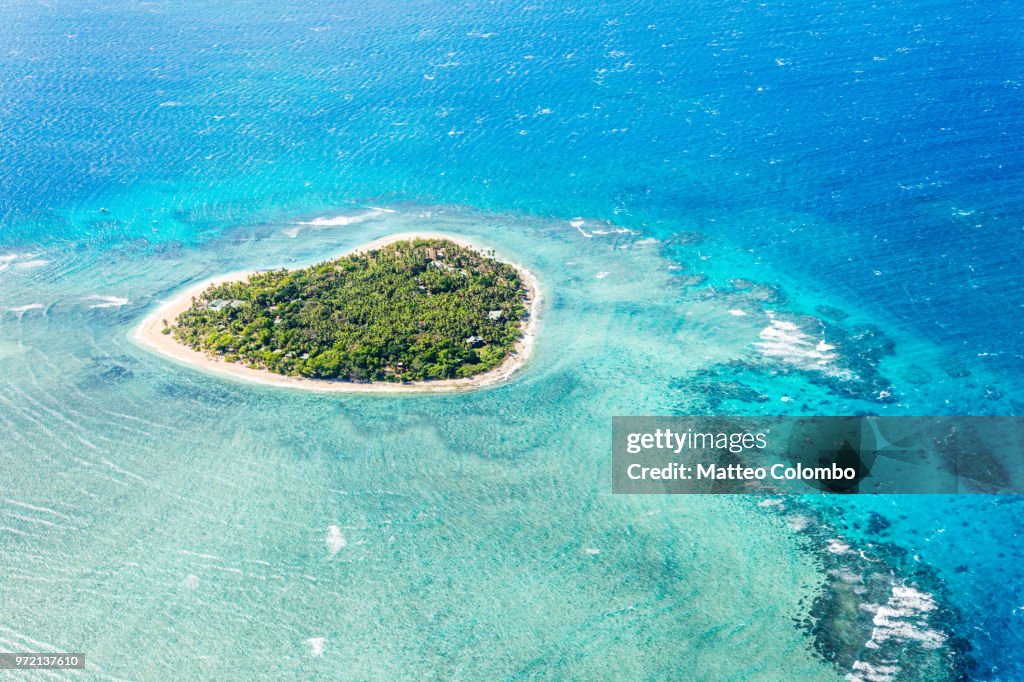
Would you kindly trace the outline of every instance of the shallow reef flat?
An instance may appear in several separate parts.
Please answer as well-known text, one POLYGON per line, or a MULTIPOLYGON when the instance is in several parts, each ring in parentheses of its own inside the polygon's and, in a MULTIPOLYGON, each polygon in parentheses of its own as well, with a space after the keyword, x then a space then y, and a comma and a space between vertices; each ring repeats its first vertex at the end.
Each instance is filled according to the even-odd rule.
MULTIPOLYGON (((876 410, 880 378, 890 378, 898 402, 930 389, 900 384, 903 336, 858 335, 861 317, 845 300, 823 302, 850 313, 842 322, 818 314, 799 284, 717 250, 714 238, 662 239, 595 220, 567 221, 483 213, 452 207, 398 205, 364 220, 340 221, 345 212, 242 227, 199 245, 139 244, 83 248, 70 256, 36 252, 51 265, 7 270, 2 302, 12 342, 2 347, 4 427, 21 463, 8 469, 20 496, 4 504, 10 541, 0 552, 13 577, 2 586, 7 604, 27 604, 34 582, 85 586, 47 609, 14 607, 8 614, 9 639, 83 643, 102 672, 123 677, 147 675, 121 656, 124 613, 145 613, 178 623, 184 640, 172 643, 151 632, 157 651, 151 672, 195 660, 187 653, 215 640, 219 651, 247 651, 243 672, 286 675, 300 664, 322 674, 382 678, 435 671, 440 651, 451 674, 474 678, 512 675, 670 677, 683 666, 739 675, 785 668, 802 680, 831 680, 881 662, 870 649, 878 608, 919 609, 943 644, 934 651, 886 633, 883 650, 903 670, 933 670, 936 662, 954 660, 956 615, 945 593, 887 553, 875 551, 812 510, 759 507, 750 499, 607 495, 607 430, 611 415, 752 410, 759 413, 876 410), (527 370, 487 391, 389 395, 292 391, 228 380, 167 361, 128 341, 129 332, 176 292, 223 272, 315 262, 391 235, 424 230, 451 235, 512 255, 543 284, 544 315, 527 370), (118 616, 92 594, 122 594, 118 616), (680 285, 680 273, 701 274, 703 285, 680 285), (663 655, 656 661, 635 654, 653 646, 663 655), (254 622, 262 644, 252 647, 254 622), (751 653, 738 663, 736 646, 751 653)), ((195 676, 218 673, 212 658, 195 676)))

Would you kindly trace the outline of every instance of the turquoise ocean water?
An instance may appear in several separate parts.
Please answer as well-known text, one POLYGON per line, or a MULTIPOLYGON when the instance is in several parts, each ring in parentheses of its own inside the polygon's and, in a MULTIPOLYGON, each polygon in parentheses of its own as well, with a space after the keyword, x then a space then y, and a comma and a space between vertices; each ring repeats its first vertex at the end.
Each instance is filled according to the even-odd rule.
POLYGON ((1017 3, 858 2, 539 3, 144 3, 2 4, 0 19, 0 649, 82 650, 98 678, 173 679, 780 679, 936 679, 940 668, 987 680, 1024 678, 1022 506, 1012 497, 891 497, 774 502, 755 498, 627 497, 610 495, 610 417, 627 414, 1020 414, 1024 405, 1020 276, 1024 56, 1017 3), (311 263, 388 233, 422 228, 466 237, 528 266, 540 279, 547 303, 535 355, 516 381, 490 390, 454 396, 321 396, 236 384, 167 363, 132 345, 127 335, 150 308, 191 282, 236 269, 311 263))

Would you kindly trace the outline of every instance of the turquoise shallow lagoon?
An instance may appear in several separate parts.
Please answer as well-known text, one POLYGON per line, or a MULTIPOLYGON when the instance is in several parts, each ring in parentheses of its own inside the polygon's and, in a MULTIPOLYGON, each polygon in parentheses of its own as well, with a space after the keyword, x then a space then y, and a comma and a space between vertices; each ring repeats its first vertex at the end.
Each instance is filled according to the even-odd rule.
POLYGON ((752 652, 745 675, 792 666, 814 680, 835 675, 811 655, 806 634, 787 626, 821 582, 812 559, 781 521, 729 500, 613 499, 608 491, 608 415, 639 409, 654 410, 662 398, 648 386, 694 364, 693 347, 673 334, 680 290, 664 286, 671 274, 653 244, 617 250, 607 239, 584 239, 577 230, 404 210, 352 227, 294 231, 288 227, 191 250, 150 254, 148 271, 127 278, 115 255, 104 274, 64 275, 61 287, 30 289, 46 307, 4 317, 17 336, 7 353, 4 397, 5 457, 36 462, 6 481, 5 640, 29 637, 59 646, 76 642, 105 673, 141 678, 173 667, 204 676, 274 673, 385 678, 422 674, 474 678, 512 676, 671 675, 681 664, 737 674, 734 646, 752 652), (517 255, 540 276, 549 301, 536 354, 524 374, 510 385, 458 396, 321 396, 228 383, 167 362, 129 345, 125 333, 158 293, 181 282, 245 264, 277 265, 330 253, 412 225, 436 226, 517 255), (622 310, 644 299, 668 324, 651 326, 622 310), (109 308, 92 295, 130 300, 109 308), (45 610, 32 597, 42 589, 50 595, 45 610), (122 652, 147 651, 143 665, 122 652), (63 330, 61 344, 51 343, 55 325, 63 330), (745 627, 751 613, 765 614, 745 627))
MULTIPOLYGON (((812 603, 831 588, 821 554, 831 537, 814 534, 812 517, 779 515, 752 498, 631 497, 610 495, 610 416, 621 413, 673 414, 736 407, 783 410, 808 400, 809 379, 840 387, 820 399, 832 410, 876 398, 877 387, 848 377, 850 359, 835 351, 818 369, 819 340, 802 341, 807 318, 789 312, 777 283, 713 287, 715 245, 691 235, 664 241, 609 224, 579 219, 557 223, 435 207, 400 206, 329 214, 327 228, 299 220, 246 228, 197 246, 133 244, 47 260, 47 253, 19 256, 6 276, 3 414, 5 471, 5 642, 87 650, 98 671, 117 677, 146 678, 174 668, 193 676, 462 677, 673 677, 686 668, 725 677, 773 679, 781 668, 803 679, 833 679, 839 674, 816 653, 825 643, 802 623, 814 614, 812 603), (546 302, 538 342, 527 369, 506 385, 454 396, 322 395, 231 382, 168 362, 133 345, 127 335, 149 309, 187 283, 246 267, 276 267, 315 261, 389 233, 418 228, 459 235, 521 262, 539 277, 546 302), (745 373, 792 373, 765 395, 742 381, 745 373), (795 320, 791 339, 772 337, 782 318, 795 320), (125 654, 145 650, 145 662, 125 654), (708 266, 696 273, 682 262, 708 266)), ((873 630, 848 623, 847 644, 864 652, 873 630)), ((749 255, 728 253, 751 274, 766 274, 749 255)), ((914 619, 907 626, 929 632, 932 626, 914 619)))
POLYGON ((943 675, 1012 680, 1024 677, 1021 505, 1012 497, 803 499, 626 497, 610 495, 611 416, 636 414, 1020 414, 1024 406, 1022 250, 1020 73, 1024 64, 1014 3, 694 3, 686 8, 638 2, 516 4, 380 3, 285 8, 275 3, 157 2, 136 5, 99 1, 56 7, 14 1, 0 6, 0 405, 0 649, 84 651, 95 679, 178 679, 780 679, 940 679, 943 675), (470 394, 425 396, 319 395, 238 384, 165 361, 131 344, 128 334, 148 312, 188 284, 235 270, 313 263, 386 234, 423 229, 459 235, 521 262, 539 277, 547 302, 534 356, 514 382, 470 394))

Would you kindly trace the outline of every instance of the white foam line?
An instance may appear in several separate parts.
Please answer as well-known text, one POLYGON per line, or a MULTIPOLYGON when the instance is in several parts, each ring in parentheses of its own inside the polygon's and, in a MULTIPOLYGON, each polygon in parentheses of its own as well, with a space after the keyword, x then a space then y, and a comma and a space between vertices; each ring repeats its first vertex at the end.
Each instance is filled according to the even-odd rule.
MULTIPOLYGON (((86 415, 65 405, 60 404, 55 408, 50 408, 40 400, 34 400, 36 405, 76 428, 83 431, 88 431, 90 430, 81 424, 91 420, 94 422, 99 421, 88 415, 86 415), (80 419, 81 423, 71 421, 66 417, 74 417, 80 419)), ((112 443, 113 439, 93 431, 91 436, 108 443, 112 443)), ((120 426, 131 433, 146 433, 143 431, 135 431, 129 430, 125 425, 120 426)), ((115 425, 112 421, 106 424, 115 425)))
POLYGON ((87 307, 95 309, 123 307, 131 302, 128 298, 113 296, 91 295, 84 298, 83 301, 100 301, 87 307))
MULTIPOLYGON (((113 413, 107 411, 103 411, 101 407, 92 407, 95 413, 87 414, 66 406, 61 406, 60 409, 69 416, 77 418, 83 423, 89 422, 106 426, 117 428, 130 434, 137 435, 150 436, 149 432, 144 429, 134 428, 115 419, 103 419, 98 416, 104 414, 109 415, 113 413)), ((108 443, 112 443, 113 439, 92 431, 93 436, 108 443)), ((77 391, 77 396, 84 398, 88 398, 81 391, 77 391)), ((153 450, 152 446, 146 449, 153 450)), ((89 429, 81 427, 85 430, 89 429)))
POLYGON ((361 490, 349 491, 331 488, 327 491, 341 495, 372 495, 370 496, 386 495, 400 497, 411 497, 408 493, 390 490, 361 490))
MULTIPOLYGON (((116 426, 130 433, 137 434, 150 435, 145 429, 131 429, 128 425, 121 423, 119 419, 124 419, 141 422, 146 425, 167 430, 174 430, 170 426, 149 421, 142 418, 105 409, 101 406, 96 406, 89 396, 72 384, 67 386, 77 397, 82 398, 84 402, 90 402, 91 411, 95 414, 85 415, 67 406, 61 407, 63 411, 84 421, 91 418, 93 422, 109 426, 116 426), (105 415, 114 419, 102 419, 94 415, 105 415)), ((98 353, 104 353, 110 349, 99 348, 94 345, 98 353)))
POLYGON ((20 429, 17 429, 13 421, 0 414, 0 422, 6 427, 4 439, 0 439, 0 451, 4 450, 3 446, 4 446, 6 439, 12 436, 16 438, 23 444, 34 447, 35 443, 30 442, 25 436, 20 433, 20 429))
POLYGON ((49 264, 51 261, 40 259, 32 259, 34 260, 22 261, 15 261, 13 267, 17 269, 32 269, 42 267, 49 264))
POLYGON ((592 238, 594 234, 587 233, 583 228, 585 221, 580 218, 576 218, 570 221, 570 225, 580 232, 585 238, 592 238))
POLYGON ((36 640, 24 634, 6 626, 0 625, 0 631, 6 632, 10 637, 14 637, 16 641, 29 643, 36 647, 40 647, 44 651, 48 650, 52 651, 67 650, 60 647, 56 647, 49 643, 36 640))
MULTIPOLYGON (((85 414, 67 407, 67 412, 69 416, 73 416, 80 419, 84 422, 87 420, 92 424, 105 426, 122 430, 126 433, 133 435, 150 436, 151 434, 144 429, 138 428, 134 428, 126 424, 110 419, 103 419, 96 415, 89 414, 85 414)), ((155 447, 141 441, 136 443, 139 448, 149 452, 155 451, 155 447)), ((114 439, 92 431, 93 436, 108 443, 113 443, 114 439)))
POLYGON ((183 549, 179 551, 183 555, 191 556, 205 559, 215 561, 224 561, 221 557, 215 555, 195 552, 183 549))
POLYGON ((15 413, 37 426, 40 430, 48 436, 50 445, 59 443, 67 447, 67 444, 63 443, 55 432, 46 427, 43 422, 30 413, 17 407, 11 400, 0 394, 0 400, 12 408, 11 414, 15 413))
POLYGON ((101 462, 116 472, 135 479, 147 485, 150 483, 146 479, 134 473, 124 469, 116 465, 112 462, 106 459, 102 459, 101 462))
POLYGON ((8 513, 8 517, 26 522, 39 524, 51 527, 56 527, 60 525, 48 520, 23 515, 15 513, 8 513))
POLYGON ((28 582, 46 585, 66 585, 69 581, 69 577, 65 575, 56 577, 52 577, 44 576, 32 571, 21 571, 17 572, 8 570, 5 574, 5 578, 11 583, 15 578, 19 582, 28 582))
POLYGON ((322 217, 313 219, 309 221, 300 221, 295 224, 312 227, 337 227, 360 223, 373 219, 378 218, 386 212, 378 209, 374 209, 363 213, 354 215, 339 215, 331 217, 322 217))
MULTIPOLYGON (((80 425, 68 419, 58 412, 48 407, 37 400, 33 399, 23 391, 17 390, 22 400, 32 404, 37 407, 42 411, 48 413, 55 419, 63 422, 72 428, 67 433, 89 447, 95 450, 101 450, 98 446, 82 436, 77 432, 83 429, 80 425)), ((110 439, 97 435, 97 437, 109 441, 110 439)), ((55 437, 54 432, 48 432, 55 437)), ((37 423, 42 427, 42 422, 37 423)))
MULTIPOLYGON (((24 391, 18 390, 25 400, 33 403, 39 410, 48 414, 56 420, 64 423, 73 428, 72 434, 84 441, 82 436, 77 435, 74 431, 81 431, 90 432, 93 437, 106 442, 114 442, 113 438, 91 431, 83 424, 87 422, 89 418, 76 410, 69 407, 67 403, 56 402, 55 407, 51 407, 43 400, 51 397, 47 394, 35 399, 24 391), (81 422, 72 421, 69 416, 78 418, 81 422)), ((48 362, 49 367, 54 367, 48 362)))
POLYGON ((235 567, 227 566, 220 566, 213 565, 205 567, 209 570, 213 570, 230 573, 244 575, 244 572, 240 569, 235 567))
MULTIPOLYGON (((149 427, 161 429, 169 431, 178 431, 175 427, 157 422, 152 421, 136 416, 113 411, 106 411, 103 413, 115 419, 111 422, 104 423, 116 423, 120 419, 125 419, 139 422, 149 427)), ((147 433, 142 429, 141 431, 133 431, 136 433, 147 433)))
POLYGON ((86 497, 88 497, 95 500, 99 499, 99 495, 91 491, 79 487, 74 490, 79 493, 86 497))
POLYGON ((17 306, 13 306, 6 308, 7 311, 15 313, 21 316, 25 313, 32 310, 45 309, 45 305, 41 303, 32 303, 17 306))
POLYGON ((121 478, 118 478, 113 476, 109 476, 98 474, 96 474, 96 477, 103 481, 107 482, 111 484, 121 486, 126 489, 130 487, 130 484, 121 478))

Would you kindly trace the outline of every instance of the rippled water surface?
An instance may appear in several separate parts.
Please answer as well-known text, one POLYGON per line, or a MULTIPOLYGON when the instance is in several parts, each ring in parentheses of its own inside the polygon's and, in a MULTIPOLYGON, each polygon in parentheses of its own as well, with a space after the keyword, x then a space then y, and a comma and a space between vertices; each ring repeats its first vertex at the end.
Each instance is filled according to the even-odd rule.
POLYGON ((0 648, 84 651, 95 676, 158 680, 174 669, 182 679, 623 678, 777 679, 926 678, 957 663, 982 680, 1021 678, 1021 507, 1011 498, 887 498, 819 501, 611 496, 610 417, 628 414, 1019 414, 1022 408, 1021 171, 1020 75, 1024 62, 1013 3, 697 3, 684 9, 643 3, 311 6, 152 3, 0 6, 0 612, 0 648), (447 232, 491 247, 537 274, 547 299, 539 339, 528 368, 509 384, 474 393, 438 396, 321 396, 234 383, 171 364, 132 345, 127 335, 149 309, 187 284, 233 270, 312 263, 389 233, 418 229, 447 232))

